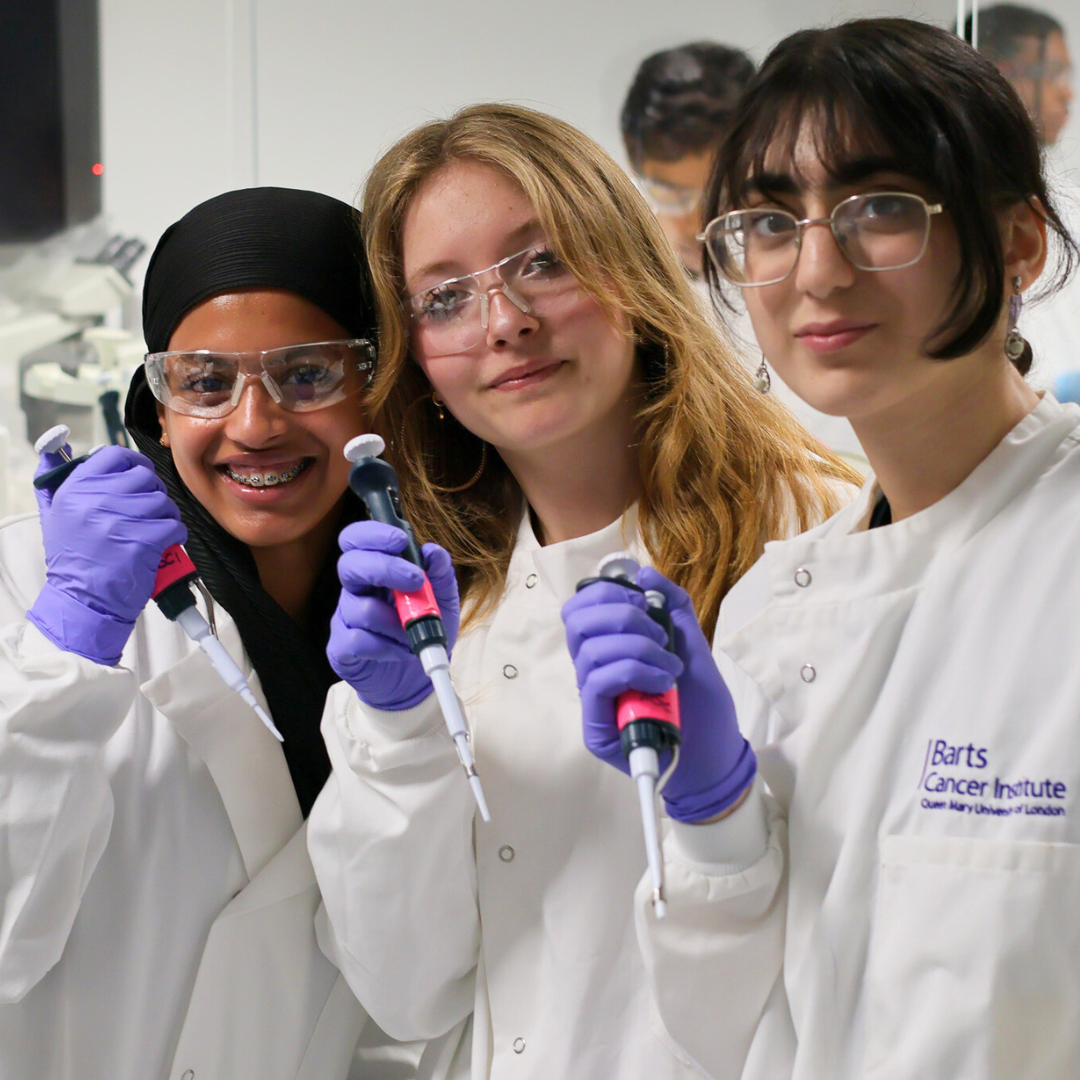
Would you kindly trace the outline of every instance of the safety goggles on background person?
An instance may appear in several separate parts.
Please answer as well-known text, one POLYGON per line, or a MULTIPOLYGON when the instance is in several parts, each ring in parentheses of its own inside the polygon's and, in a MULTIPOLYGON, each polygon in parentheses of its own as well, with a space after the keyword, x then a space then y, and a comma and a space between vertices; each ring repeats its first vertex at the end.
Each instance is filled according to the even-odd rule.
POLYGON ((916 194, 899 192, 876 192, 852 196, 835 205, 829 217, 801 220, 789 212, 770 207, 732 211, 712 220, 697 238, 704 243, 717 271, 739 287, 755 287, 779 283, 795 270, 805 229, 812 225, 828 225, 843 256, 859 270, 876 271, 899 269, 915 264, 925 252, 929 236, 931 217, 942 212, 941 204, 931 204, 916 194))
POLYGON ((634 177, 636 184, 648 203, 654 214, 661 216, 682 217, 699 209, 701 201, 702 193, 697 189, 656 180, 640 175, 634 177))
POLYGON ((1073 71, 1071 64, 1058 60, 1042 60, 1028 63, 1020 62, 1000 64, 1000 69, 1009 79, 1023 79, 1035 82, 1059 86, 1071 86, 1073 71))
POLYGON ((522 312, 540 318, 557 315, 577 301, 581 289, 576 278, 545 242, 539 242, 482 270, 434 284, 407 297, 406 303, 413 325, 413 345, 415 353, 426 359, 465 352, 479 344, 487 333, 491 293, 499 292, 522 312), (495 283, 481 284, 494 277, 495 283))
POLYGON ((326 408, 344 399, 349 392, 368 385, 374 373, 375 347, 366 338, 335 341, 307 343, 266 350, 242 352, 178 351, 147 354, 144 361, 148 383, 156 399, 173 412, 204 418, 218 418, 228 415, 239 404, 246 379, 259 379, 272 399, 284 409, 300 412, 326 408))

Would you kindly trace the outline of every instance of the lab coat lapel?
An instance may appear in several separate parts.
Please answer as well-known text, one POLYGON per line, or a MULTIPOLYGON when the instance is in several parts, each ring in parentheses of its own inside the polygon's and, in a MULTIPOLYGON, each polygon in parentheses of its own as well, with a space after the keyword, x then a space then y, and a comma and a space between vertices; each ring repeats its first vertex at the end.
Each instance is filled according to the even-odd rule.
POLYGON ((878 598, 921 586, 930 567, 963 558, 965 545, 977 535, 1043 472, 1064 439, 1075 438, 1076 408, 1064 408, 1047 394, 956 489, 930 507, 887 528, 866 531, 865 525, 879 490, 871 474, 857 500, 822 525, 796 538, 766 544, 764 559, 770 583, 770 603, 751 620, 721 643, 721 648, 753 678, 774 703, 790 687, 786 673, 778 664, 776 643, 791 639, 807 624, 820 628, 824 619, 841 616, 844 609, 863 608, 878 598))
MULTIPOLYGON (((200 649, 195 649, 176 664, 141 687, 143 695, 174 724, 176 731, 208 767, 223 801, 250 880, 254 878, 283 847, 302 825, 302 816, 282 749, 255 714, 235 693, 227 688, 200 649)), ((219 619, 219 637, 234 659, 243 656, 238 635, 232 622, 219 619)), ((255 674, 248 669, 247 676, 260 702, 264 704, 255 674)))
POLYGON ((553 592, 561 604, 574 594, 578 581, 596 575, 599 561, 605 556, 621 551, 628 551, 644 565, 650 561, 638 534, 638 517, 636 503, 618 519, 594 534, 541 548, 534 534, 527 512, 520 528, 512 571, 524 575, 535 567, 542 586, 553 592))

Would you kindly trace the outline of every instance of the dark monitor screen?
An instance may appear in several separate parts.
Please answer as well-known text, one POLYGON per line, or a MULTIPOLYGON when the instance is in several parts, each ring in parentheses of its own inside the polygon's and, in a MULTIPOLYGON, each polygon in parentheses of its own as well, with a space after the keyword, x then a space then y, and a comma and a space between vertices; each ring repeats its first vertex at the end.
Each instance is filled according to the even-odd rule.
POLYGON ((0 0, 0 243, 40 240, 96 216, 101 211, 101 160, 98 22, 97 0, 0 0))

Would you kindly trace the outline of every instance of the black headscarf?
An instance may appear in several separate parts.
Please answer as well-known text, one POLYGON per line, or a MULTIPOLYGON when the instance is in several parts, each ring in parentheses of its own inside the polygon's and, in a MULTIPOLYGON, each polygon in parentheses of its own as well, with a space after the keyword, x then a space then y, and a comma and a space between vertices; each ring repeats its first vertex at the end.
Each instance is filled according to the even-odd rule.
MULTIPOLYGON (((285 289, 310 300, 356 337, 375 339, 375 317, 367 266, 358 230, 359 215, 343 202, 315 192, 278 188, 250 188, 222 194, 198 206, 164 232, 150 261, 144 289, 143 312, 144 334, 150 352, 165 351, 176 326, 191 308, 213 295, 251 287, 285 289)), ((319 727, 327 690, 337 679, 325 657, 330 618, 337 603, 336 544, 326 555, 309 602, 304 626, 299 626, 262 587, 250 549, 225 531, 187 489, 176 470, 170 450, 162 445, 155 401, 141 367, 133 378, 126 401, 125 422, 141 452, 150 457, 190 532, 186 547, 212 596, 233 618, 262 685, 274 720, 284 737, 283 750, 305 818, 328 776, 331 768, 319 727)), ((350 490, 344 497, 340 526, 363 517, 362 504, 350 490)))

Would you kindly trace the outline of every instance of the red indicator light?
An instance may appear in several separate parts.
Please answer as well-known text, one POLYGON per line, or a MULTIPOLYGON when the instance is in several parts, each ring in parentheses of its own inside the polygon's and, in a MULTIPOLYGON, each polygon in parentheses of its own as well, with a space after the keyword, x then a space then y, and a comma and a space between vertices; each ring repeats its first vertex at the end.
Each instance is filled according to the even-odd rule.
POLYGON ((96 176, 100 176, 103 174, 104 170, 103 164, 99 162, 92 165, 91 172, 96 176))

